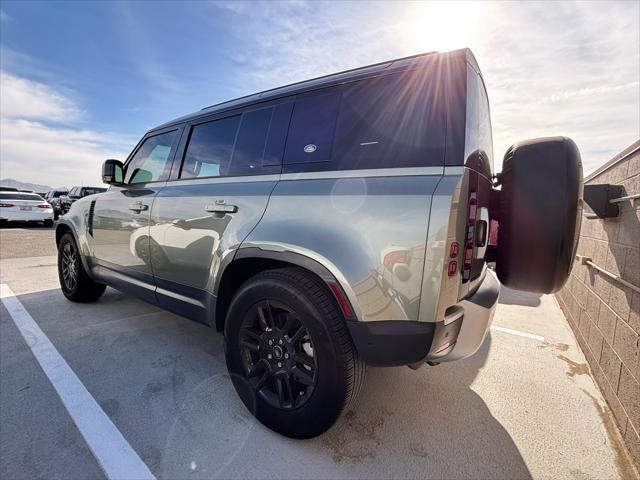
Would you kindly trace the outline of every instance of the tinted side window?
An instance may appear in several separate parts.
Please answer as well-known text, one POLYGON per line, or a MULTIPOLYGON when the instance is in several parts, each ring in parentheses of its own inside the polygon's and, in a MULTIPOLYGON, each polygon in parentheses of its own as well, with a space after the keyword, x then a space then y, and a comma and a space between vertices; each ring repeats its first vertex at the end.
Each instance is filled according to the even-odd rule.
POLYGON ((435 97, 437 85, 425 71, 413 71, 379 77, 345 85, 336 128, 333 157, 336 169, 407 167, 442 165, 444 160, 442 155, 445 136, 444 114, 439 108, 435 97))
POLYGON ((188 143, 182 168, 180 178, 214 177, 227 175, 232 152, 240 120, 240 115, 235 116, 196 125, 192 128, 191 135, 188 143))
POLYGON ((171 165, 171 154, 179 131, 175 130, 163 134, 157 135, 147 138, 127 165, 125 175, 125 183, 132 184, 163 180, 167 178, 171 165))
POLYGON ((84 188, 82 191, 82 196, 86 196, 93 195, 93 194, 105 192, 107 190, 104 188, 94 187, 90 187, 88 188, 84 188))
POLYGON ((272 108, 265 108, 263 109, 254 111, 243 114, 230 167, 228 173, 230 175, 239 175, 254 174, 259 172, 262 166, 264 150, 273 110, 272 108))
POLYGON ((263 166, 276 165, 280 165, 283 157, 293 106, 293 102, 278 105, 274 107, 263 159, 263 166))
POLYGON ((325 162, 331 159, 332 146, 341 94, 339 86, 299 95, 296 99, 290 126, 284 157, 284 164, 319 162, 325 162))

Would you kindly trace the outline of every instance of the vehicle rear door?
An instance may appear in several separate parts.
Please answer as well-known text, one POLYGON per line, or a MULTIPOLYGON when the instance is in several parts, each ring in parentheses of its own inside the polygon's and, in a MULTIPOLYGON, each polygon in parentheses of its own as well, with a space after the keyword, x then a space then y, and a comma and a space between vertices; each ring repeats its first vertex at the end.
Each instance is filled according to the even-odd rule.
POLYGON ((155 301, 154 286, 149 257, 149 219, 154 198, 168 176, 179 140, 182 128, 175 127, 149 133, 138 145, 126 163, 124 170, 124 185, 112 185, 108 191, 98 196, 91 209, 88 228, 93 251, 93 261, 100 270, 100 274, 108 276, 111 282, 120 288, 136 290, 137 294, 150 301, 155 301))
POLYGON ((223 264, 231 259, 236 249, 258 222, 266 208, 269 197, 278 180, 288 125, 293 103, 288 100, 211 116, 189 124, 185 130, 170 180, 159 192, 152 208, 150 222, 150 254, 158 301, 163 307, 191 318, 205 322, 215 280, 223 264))

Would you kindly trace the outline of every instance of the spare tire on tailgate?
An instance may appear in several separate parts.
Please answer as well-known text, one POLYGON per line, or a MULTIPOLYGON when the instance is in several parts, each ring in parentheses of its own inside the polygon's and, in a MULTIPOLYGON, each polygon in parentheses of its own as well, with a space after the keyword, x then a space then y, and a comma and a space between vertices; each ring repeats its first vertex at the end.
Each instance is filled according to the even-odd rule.
POLYGON ((508 149, 503 160, 503 172, 497 177, 502 190, 496 193, 499 197, 498 203, 499 231, 496 253, 496 272, 502 284, 515 289, 540 293, 550 293, 559 290, 568 278, 575 254, 581 221, 582 207, 582 166, 579 152, 574 142, 567 137, 551 137, 524 141, 515 144, 508 149))

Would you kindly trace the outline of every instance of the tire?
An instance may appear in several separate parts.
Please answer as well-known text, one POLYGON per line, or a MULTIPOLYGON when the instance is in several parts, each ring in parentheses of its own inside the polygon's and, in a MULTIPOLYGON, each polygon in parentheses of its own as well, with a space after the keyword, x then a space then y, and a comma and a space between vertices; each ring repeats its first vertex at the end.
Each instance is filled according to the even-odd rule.
POLYGON ((310 438, 324 433, 355 400, 364 381, 365 365, 358 357, 337 304, 322 282, 303 270, 295 268, 285 268, 260 273, 243 284, 232 300, 225 325, 225 351, 227 366, 235 388, 246 407, 267 427, 283 435, 294 438, 310 438))
POLYGON ((49 228, 53 226, 54 222, 53 220, 49 219, 48 219, 44 221, 44 226, 49 228))
POLYGON ((70 231, 63 235, 58 246, 58 270, 61 289, 66 298, 74 302, 83 303, 88 303, 96 301, 105 291, 106 285, 93 281, 89 276, 84 268, 76 242, 70 231))
POLYGON ((511 288, 538 293, 551 293, 560 289, 569 277, 576 251, 582 216, 582 168, 579 151, 573 141, 563 136, 525 141, 514 145, 505 154, 502 173, 498 176, 502 189, 499 195, 499 230, 496 263, 496 272, 501 283, 511 288))

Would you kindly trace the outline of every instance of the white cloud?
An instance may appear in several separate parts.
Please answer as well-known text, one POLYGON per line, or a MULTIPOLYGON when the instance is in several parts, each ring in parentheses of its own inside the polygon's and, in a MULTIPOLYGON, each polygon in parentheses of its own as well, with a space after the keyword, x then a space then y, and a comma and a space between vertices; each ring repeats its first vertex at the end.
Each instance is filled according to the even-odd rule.
POLYGON ((71 123, 81 119, 82 113, 74 102, 47 85, 15 76, 0 70, 0 113, 1 117, 15 118, 46 119, 56 122, 71 123))
POLYGON ((100 184, 100 164, 107 157, 123 158, 133 140, 109 133, 98 132, 71 125, 82 120, 82 111, 73 100, 47 85, 2 72, 0 83, 0 177, 55 186, 63 185, 70 186, 81 183, 100 184))

